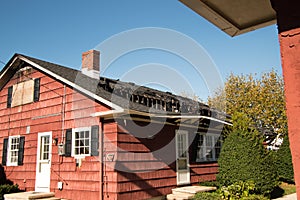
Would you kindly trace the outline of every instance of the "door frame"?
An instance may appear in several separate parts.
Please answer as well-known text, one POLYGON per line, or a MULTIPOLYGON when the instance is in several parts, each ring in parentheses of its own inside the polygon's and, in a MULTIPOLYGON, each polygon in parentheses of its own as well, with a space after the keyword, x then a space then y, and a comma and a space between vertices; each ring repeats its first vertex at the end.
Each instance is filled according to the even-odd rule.
POLYGON ((37 142, 37 147, 36 164, 36 174, 35 187, 35 191, 38 192, 50 192, 51 174, 52 149, 52 131, 48 132, 44 132, 38 133, 37 142), (44 188, 42 188, 38 187, 38 179, 39 173, 38 175, 39 167, 41 166, 39 166, 41 146, 41 138, 44 136, 49 136, 49 155, 48 164, 50 165, 49 168, 49 178, 48 180, 44 180, 44 179, 41 181, 45 182, 45 181, 49 182, 48 187, 44 188))
POLYGON ((176 152, 176 169, 177 185, 183 185, 190 184, 190 172, 189 155, 189 150, 188 135, 188 131, 182 130, 176 130, 175 134, 176 152), (182 157, 179 157, 179 153, 178 151, 179 146, 178 144, 179 140, 179 136, 182 135, 185 137, 185 143, 184 143, 186 151, 186 156, 182 157), (182 170, 179 169, 178 161, 181 159, 186 159, 186 169, 182 170), (182 182, 180 179, 180 175, 184 175, 185 173, 186 177, 186 181, 182 182))

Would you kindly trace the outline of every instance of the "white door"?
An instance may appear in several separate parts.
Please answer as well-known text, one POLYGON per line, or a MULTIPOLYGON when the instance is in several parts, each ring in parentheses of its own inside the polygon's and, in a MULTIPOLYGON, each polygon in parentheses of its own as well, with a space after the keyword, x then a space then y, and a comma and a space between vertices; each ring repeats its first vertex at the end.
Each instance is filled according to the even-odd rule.
POLYGON ((176 159, 177 179, 177 183, 178 185, 189 184, 190 182, 190 174, 188 148, 188 133, 187 131, 179 130, 176 133, 176 159))
POLYGON ((44 133, 39 133, 38 136, 37 160, 36 170, 36 174, 35 191, 38 192, 50 192, 50 183, 51 165, 51 161, 52 141, 52 132, 48 132, 44 133))

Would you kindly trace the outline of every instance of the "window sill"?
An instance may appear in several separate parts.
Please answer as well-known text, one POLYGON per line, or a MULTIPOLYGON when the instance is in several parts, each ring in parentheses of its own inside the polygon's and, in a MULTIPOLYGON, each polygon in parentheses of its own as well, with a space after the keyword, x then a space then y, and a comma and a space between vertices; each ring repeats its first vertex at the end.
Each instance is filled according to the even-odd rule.
POLYGON ((75 155, 71 156, 74 157, 76 159, 84 159, 84 158, 92 155, 86 154, 84 155, 75 155))
POLYGON ((209 160, 211 161, 206 160, 208 161, 202 160, 204 161, 196 161, 189 163, 192 164, 205 164, 212 163, 216 163, 219 161, 215 160, 209 160))
POLYGON ((7 165, 5 166, 10 167, 14 167, 19 165, 16 163, 7 163, 7 165))

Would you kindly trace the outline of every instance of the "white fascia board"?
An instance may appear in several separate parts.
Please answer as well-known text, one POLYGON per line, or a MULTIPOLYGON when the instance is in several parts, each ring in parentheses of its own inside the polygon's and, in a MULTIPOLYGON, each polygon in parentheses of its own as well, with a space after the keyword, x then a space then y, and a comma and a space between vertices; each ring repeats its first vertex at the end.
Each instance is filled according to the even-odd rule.
POLYGON ((158 116, 153 115, 153 116, 161 118, 165 118, 178 119, 207 119, 218 122, 228 125, 232 126, 232 124, 225 121, 221 120, 211 117, 206 116, 196 115, 190 116, 192 115, 187 116, 183 115, 170 116, 166 115, 156 115, 158 116))
POLYGON ((117 114, 121 114, 125 112, 124 109, 122 110, 112 110, 100 112, 93 113, 91 116, 94 117, 105 117, 117 114))
POLYGON ((0 75, 0 79, 4 78, 3 77, 7 72, 16 60, 17 58, 16 56, 13 61, 12 61, 7 69, 0 75))
POLYGON ((26 62, 49 75, 63 82, 77 90, 87 95, 112 108, 117 111, 122 112, 124 111, 124 109, 117 105, 95 94, 85 89, 70 81, 50 71, 35 63, 24 57, 19 55, 18 57, 22 60, 26 62))

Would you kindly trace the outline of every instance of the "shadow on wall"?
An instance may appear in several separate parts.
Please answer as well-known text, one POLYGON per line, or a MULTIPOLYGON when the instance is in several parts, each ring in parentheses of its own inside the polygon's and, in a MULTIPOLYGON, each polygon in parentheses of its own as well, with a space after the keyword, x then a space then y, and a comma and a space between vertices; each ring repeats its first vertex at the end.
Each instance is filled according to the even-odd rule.
POLYGON ((7 194, 11 193, 24 192, 18 188, 18 185, 14 185, 12 181, 7 179, 4 168, 1 164, 0 166, 0 200, 2 200, 4 199, 4 195, 7 194))
POLYGON ((9 185, 13 185, 13 182, 11 180, 7 179, 4 168, 1 164, 0 166, 0 185, 8 184, 9 185))

